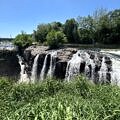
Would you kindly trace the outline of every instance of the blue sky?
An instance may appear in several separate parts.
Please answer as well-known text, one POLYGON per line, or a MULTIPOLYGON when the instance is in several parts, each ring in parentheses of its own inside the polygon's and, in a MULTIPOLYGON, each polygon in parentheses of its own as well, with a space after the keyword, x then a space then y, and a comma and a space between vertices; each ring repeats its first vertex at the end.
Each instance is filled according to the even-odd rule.
POLYGON ((10 34, 13 38, 14 37, 23 30, 28 33, 32 33, 33 30, 36 29, 36 26, 41 23, 46 23, 56 21, 65 22, 66 19, 72 18, 76 18, 79 16, 87 16, 88 14, 92 14, 95 10, 101 8, 105 8, 109 10, 112 10, 120 8, 120 0, 0 0, 0 37, 10 37, 10 34))

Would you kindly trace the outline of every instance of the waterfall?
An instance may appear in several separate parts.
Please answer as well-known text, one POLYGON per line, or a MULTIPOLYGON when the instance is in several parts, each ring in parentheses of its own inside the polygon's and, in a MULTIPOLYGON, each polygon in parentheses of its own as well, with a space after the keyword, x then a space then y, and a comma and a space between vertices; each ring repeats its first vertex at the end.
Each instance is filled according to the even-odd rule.
POLYGON ((102 60, 101 67, 99 73, 99 82, 101 82, 106 81, 107 77, 106 79, 107 69, 107 67, 105 61, 105 57, 103 57, 102 60))
MULTIPOLYGON (((96 83, 98 82, 102 83, 110 81, 112 84, 119 85, 120 87, 120 59, 119 61, 118 57, 114 57, 113 55, 105 54, 106 53, 102 54, 99 53, 82 50, 80 50, 73 54, 72 58, 68 61, 66 69, 65 78, 66 81, 70 81, 74 77, 80 74, 84 74, 89 80, 91 80, 96 83), (101 59, 102 56, 102 61, 101 59)), ((39 78, 40 80, 44 80, 46 76, 51 78, 52 77, 54 76, 57 59, 56 59, 59 54, 57 51, 51 51, 47 54, 46 54, 40 74, 39 78)), ((31 82, 34 83, 37 78, 37 69, 39 69, 38 67, 38 63, 39 53, 34 59, 31 72, 31 79, 28 78, 25 67, 26 67, 20 56, 18 56, 19 62, 21 69, 19 83, 23 82, 27 83, 31 82)), ((57 69, 59 69, 58 67, 57 69)))
POLYGON ((85 53, 86 57, 84 58, 85 64, 86 62, 85 67, 85 75, 89 77, 90 77, 91 80, 94 80, 94 76, 95 68, 95 61, 94 63, 93 59, 91 59, 89 54, 86 52, 85 53), (89 66, 91 66, 91 71, 89 67, 89 66))
POLYGON ((66 72, 65 79, 68 81, 74 77, 75 76, 80 74, 78 73, 82 72, 80 70, 81 66, 82 65, 80 64, 85 62, 85 66, 84 71, 85 76, 92 80, 94 79, 95 64, 93 60, 91 59, 89 54, 86 52, 82 51, 78 51, 76 54, 75 53, 69 62, 68 60, 67 69, 66 67, 66 72), (91 66, 91 69, 88 67, 91 66))
POLYGON ((93 60, 89 58, 88 57, 88 61, 86 61, 85 70, 85 74, 88 78, 89 76, 89 79, 94 80, 94 76, 95 68, 95 64, 93 60), (88 67, 91 66, 91 69, 88 67))
POLYGON ((88 65, 85 65, 85 75, 89 77, 90 73, 90 69, 88 65))
POLYGON ((87 77, 91 76, 90 75, 90 67, 89 69, 90 61, 90 55, 89 54, 85 52, 84 55, 83 59, 85 62, 85 71, 84 72, 87 77))
POLYGON ((77 52, 77 53, 73 55, 72 59, 69 61, 68 62, 66 70, 65 80, 69 81, 72 77, 73 79, 73 76, 78 75, 80 71, 80 65, 82 61, 82 59, 80 55, 80 51, 77 52))
POLYGON ((55 51, 51 53, 50 56, 50 63, 49 70, 47 76, 51 78, 53 77, 55 69, 56 62, 57 52, 55 51))
POLYGON ((18 54, 17 56, 19 60, 19 62, 21 69, 20 76, 19 83, 24 83, 22 82, 27 83, 31 82, 30 81, 30 79, 29 79, 27 74, 25 70, 25 65, 22 60, 22 59, 18 54))
POLYGON ((40 75, 40 80, 43 80, 45 77, 45 73, 46 75, 45 70, 46 72, 46 67, 50 68, 48 70, 47 76, 51 78, 52 77, 53 77, 55 69, 56 62, 57 52, 55 51, 53 52, 51 52, 45 56, 45 58, 42 69, 40 75), (47 66, 47 59, 49 54, 50 56, 50 64, 51 65, 47 66))
POLYGON ((95 64, 93 60, 94 59, 91 59, 89 54, 86 52, 85 51, 85 56, 83 60, 84 60, 86 64, 85 65, 85 74, 90 80, 94 80, 94 74, 95 68, 95 64), (90 67, 91 67, 91 68, 90 69, 90 67))
POLYGON ((45 57, 42 69, 40 75, 40 80, 43 80, 45 77, 46 66, 47 64, 47 59, 49 54, 48 53, 45 57))
POLYGON ((112 61, 112 65, 111 78, 111 83, 116 85, 120 86, 120 61, 113 58, 111 59, 112 61))
POLYGON ((31 82, 34 83, 37 78, 37 72, 38 62, 39 54, 37 54, 34 60, 33 66, 32 67, 31 78, 31 82))
POLYGON ((91 80, 94 80, 95 78, 94 74, 95 72, 95 65, 94 61, 90 59, 91 68, 92 68, 91 76, 91 80))

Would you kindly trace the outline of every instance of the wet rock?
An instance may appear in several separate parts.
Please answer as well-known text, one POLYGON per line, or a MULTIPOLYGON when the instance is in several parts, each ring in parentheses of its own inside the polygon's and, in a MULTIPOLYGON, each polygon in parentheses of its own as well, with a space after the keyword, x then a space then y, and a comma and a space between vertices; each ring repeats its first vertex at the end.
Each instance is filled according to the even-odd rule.
POLYGON ((66 78, 65 77, 66 72, 67 62, 60 61, 56 63, 55 71, 54 76, 55 74, 56 78, 62 79, 66 78))
POLYGON ((13 78, 18 78, 20 73, 20 67, 19 62, 17 56, 17 51, 0 51, 0 76, 5 76, 13 78))
MULTIPOLYGON (((78 50, 78 48, 66 48, 51 50, 46 46, 31 46, 27 48, 24 52, 25 61, 28 66, 26 71, 29 73, 29 77, 32 69, 33 62, 36 55, 39 54, 38 64, 37 73, 38 77, 40 76, 41 70, 42 69, 45 58, 46 55, 53 51, 57 51, 57 55, 55 68, 54 77, 62 79, 66 78, 65 77, 67 64, 70 59, 71 61, 71 59, 74 53, 75 54, 78 50)), ((108 73, 112 70, 112 64, 110 58, 105 56, 102 54, 95 51, 85 50, 85 52, 86 52, 90 55, 90 59, 92 59, 95 64, 94 73, 93 73, 92 72, 92 66, 90 65, 88 65, 90 72, 89 70, 89 75, 86 76, 89 77, 91 80, 92 74, 95 74, 92 76, 94 76, 94 80, 92 80, 96 83, 100 82, 99 81, 99 72, 100 70, 103 57, 105 57, 105 62, 108 69, 108 73)), ((80 74, 84 74, 85 70, 85 61, 81 63, 79 72, 80 74)), ((50 57, 48 54, 47 63, 46 69, 45 73, 47 74, 49 68, 50 62, 50 57)), ((109 82, 110 80, 110 76, 111 75, 107 74, 107 78, 109 82)))

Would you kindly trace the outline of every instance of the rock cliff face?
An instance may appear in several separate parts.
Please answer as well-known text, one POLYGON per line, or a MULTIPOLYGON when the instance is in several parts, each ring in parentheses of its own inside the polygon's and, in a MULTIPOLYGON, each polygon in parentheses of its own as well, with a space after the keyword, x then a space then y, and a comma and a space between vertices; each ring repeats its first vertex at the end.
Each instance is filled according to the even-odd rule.
MULTIPOLYGON (((49 48, 45 46, 30 46, 32 47, 28 47, 24 52, 24 57, 25 61, 27 64, 26 70, 29 75, 31 74, 32 67, 34 60, 35 56, 38 54, 39 54, 38 65, 38 71, 37 69, 38 73, 37 72, 39 78, 39 76, 41 71, 44 63, 45 57, 45 56, 53 51, 57 51, 57 56, 56 61, 55 72, 54 74, 56 78, 63 78, 61 79, 65 78, 65 74, 67 65, 67 62, 71 59, 73 54, 77 52, 78 49, 76 48, 67 48, 61 49, 49 50, 49 48)), ((47 65, 48 67, 50 63, 50 56, 48 56, 47 65)), ((46 69, 48 69, 47 67, 46 69)))
POLYGON ((26 49, 25 49, 23 54, 21 55, 23 56, 17 56, 18 53, 19 55, 19 51, 12 51, 6 50, 0 51, 0 76, 7 76, 11 77, 18 78, 20 82, 25 81, 27 81, 27 83, 31 82, 33 83, 37 81, 42 80, 47 77, 53 77, 61 79, 68 81, 72 79, 75 76, 80 74, 84 74, 84 75, 95 83, 113 83, 120 84, 120 61, 117 60, 106 54, 103 54, 100 52, 88 50, 79 50, 76 48, 65 48, 50 50, 48 47, 44 46, 31 46, 26 49))
POLYGON ((20 71, 20 67, 17 56, 17 51, 2 50, 0 52, 0 76, 6 76, 14 78, 18 78, 19 76, 20 71))
POLYGON ((111 59, 105 55, 102 54, 98 52, 86 50, 84 51, 78 51, 78 49, 76 48, 66 48, 54 50, 49 50, 48 47, 42 46, 31 46, 24 51, 24 58, 26 66, 26 70, 29 76, 31 76, 31 73, 34 62, 35 57, 39 54, 37 69, 37 79, 40 79, 40 75, 44 65, 45 63, 44 73, 45 71, 44 76, 46 73, 46 77, 48 75, 51 69, 54 70, 53 75, 54 77, 58 78, 63 79, 67 78, 67 80, 71 79, 72 76, 80 74, 85 74, 88 78, 93 79, 93 80, 95 83, 100 82, 104 83, 105 82, 109 83, 111 80, 112 63, 111 59), (52 59, 52 52, 57 52, 57 56, 54 57, 54 61, 52 59), (51 68, 50 69, 51 63, 53 66, 55 60, 55 68, 51 68), (45 62, 46 60, 46 64, 45 62))

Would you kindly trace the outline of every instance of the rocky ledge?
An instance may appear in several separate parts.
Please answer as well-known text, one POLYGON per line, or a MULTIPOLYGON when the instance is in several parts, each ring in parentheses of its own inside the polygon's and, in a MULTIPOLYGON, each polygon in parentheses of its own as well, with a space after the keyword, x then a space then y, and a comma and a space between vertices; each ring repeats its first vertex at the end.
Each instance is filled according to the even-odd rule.
MULTIPOLYGON (((57 61, 56 63, 55 71, 56 77, 60 78, 64 78, 65 76, 65 74, 67 63, 72 57, 73 54, 77 52, 78 49, 76 48, 68 48, 54 49, 50 50, 48 46, 33 46, 35 45, 31 46, 26 49, 25 48, 24 55, 24 59, 27 64, 26 65, 26 70, 29 75, 31 74, 32 67, 34 60, 35 56, 38 54, 39 54, 38 65, 38 73, 39 75, 42 68, 45 57, 45 56, 53 51, 57 51, 57 59, 56 57, 57 61), (58 69, 56 69, 56 68, 60 68, 58 69)), ((50 59, 49 57, 48 59, 50 59)))
POLYGON ((0 76, 6 76, 12 78, 18 78, 21 70, 20 69, 19 61, 17 57, 18 52, 16 51, 18 50, 0 50, 0 76))
MULTIPOLYGON (((55 68, 54 76, 57 78, 63 78, 61 79, 65 78, 66 70, 68 61, 72 58, 73 54, 75 54, 78 50, 78 48, 71 48, 73 47, 57 49, 51 50, 46 46, 31 46, 26 49, 25 48, 24 55, 24 59, 26 63, 26 70, 29 76, 31 76, 32 66, 33 68, 34 59, 37 54, 39 54, 38 65, 37 72, 38 78, 39 76, 44 63, 45 57, 45 56, 53 51, 57 51, 56 63, 55 68)), ((101 53, 87 50, 85 51, 90 55, 90 59, 94 59, 95 57, 96 52, 97 54, 97 59, 99 60, 96 60, 95 70, 96 78, 100 76, 98 76, 98 71, 100 71, 103 55, 101 53)), ((111 70, 111 60, 106 55, 105 60, 105 62, 107 66, 108 70, 109 73, 111 70)), ((80 72, 85 70, 85 63, 84 61, 81 65, 82 67, 80 68, 80 72)), ((50 61, 50 56, 48 56, 47 61, 48 61, 47 64, 48 68, 46 69, 49 69, 50 61)), ((90 70, 91 69, 91 65, 89 65, 90 70)), ((110 81, 110 78, 109 79, 110 81)))

